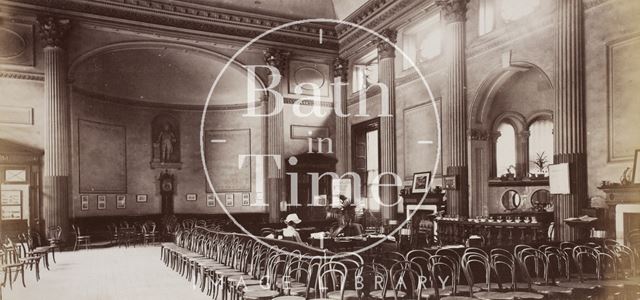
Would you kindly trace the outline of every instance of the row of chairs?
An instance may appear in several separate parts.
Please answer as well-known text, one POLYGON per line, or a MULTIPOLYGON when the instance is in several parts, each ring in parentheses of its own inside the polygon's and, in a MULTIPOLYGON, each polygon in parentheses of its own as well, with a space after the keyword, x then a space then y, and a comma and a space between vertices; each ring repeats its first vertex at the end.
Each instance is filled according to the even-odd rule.
POLYGON ((20 275, 23 286, 26 287, 25 276, 26 270, 34 271, 37 282, 40 280, 40 267, 41 263, 48 271, 49 267, 49 255, 50 253, 55 264, 55 256, 56 248, 59 252, 59 246, 55 244, 45 245, 37 232, 30 231, 18 235, 18 241, 14 242, 11 238, 7 238, 0 250, 0 269, 3 273, 2 287, 9 283, 10 288, 13 288, 13 284, 20 275))

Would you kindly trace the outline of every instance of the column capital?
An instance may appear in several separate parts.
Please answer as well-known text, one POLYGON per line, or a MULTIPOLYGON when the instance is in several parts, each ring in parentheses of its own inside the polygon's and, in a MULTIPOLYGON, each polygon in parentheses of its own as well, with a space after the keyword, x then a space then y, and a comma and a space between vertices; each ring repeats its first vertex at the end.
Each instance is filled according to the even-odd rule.
POLYGON ((468 135, 471 140, 473 140, 484 141, 489 139, 489 134, 486 130, 477 128, 472 128, 468 130, 468 135))
POLYGON ((290 52, 281 49, 271 48, 266 49, 268 50, 264 50, 264 59, 266 64, 276 68, 280 71, 282 77, 283 76, 287 66, 290 52))
POLYGON ((380 58, 395 57, 395 49, 394 45, 397 41, 397 31, 393 29, 388 28, 379 33, 387 39, 377 38, 376 42, 378 53, 378 57, 380 58))
POLYGON ((44 47, 61 47, 65 36, 68 31, 70 27, 70 20, 66 19, 59 19, 52 16, 49 15, 45 16, 41 16, 37 18, 39 25, 39 30, 40 36, 44 44, 44 47))
POLYGON ((520 132, 519 135, 520 137, 525 138, 529 138, 530 136, 530 131, 528 130, 524 130, 520 132))
POLYGON ((440 7, 442 14, 443 18, 446 23, 462 22, 466 21, 467 4, 471 0, 436 0, 435 3, 440 7))
POLYGON ((348 60, 338 57, 334 60, 333 67, 334 78, 339 76, 341 81, 342 82, 347 82, 348 80, 348 60))

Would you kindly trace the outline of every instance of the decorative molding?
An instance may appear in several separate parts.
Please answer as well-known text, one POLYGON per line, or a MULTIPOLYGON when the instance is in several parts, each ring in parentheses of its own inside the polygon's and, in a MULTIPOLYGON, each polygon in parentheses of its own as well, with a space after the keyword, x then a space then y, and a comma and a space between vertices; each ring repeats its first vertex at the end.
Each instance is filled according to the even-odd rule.
POLYGON ((36 73, 31 73, 15 71, 0 71, 0 78, 4 78, 22 80, 43 81, 44 81, 44 74, 36 73))
POLYGON ((37 19, 39 26, 39 31, 41 39, 45 47, 61 47, 63 43, 66 34, 70 28, 70 20, 66 19, 60 19, 49 15, 45 16, 39 16, 37 19))
MULTIPOLYGON (((171 104, 145 101, 100 94, 82 89, 74 86, 72 89, 73 92, 86 97, 91 98, 90 100, 109 102, 122 105, 141 107, 152 109, 158 109, 187 110, 202 111, 204 106, 204 105, 171 104)), ((230 104, 228 105, 209 105, 206 111, 216 111, 235 110, 248 109, 248 104, 230 104)), ((255 103, 256 107, 259 107, 265 103, 263 100, 255 103)))
MULTIPOLYGON (((632 100, 624 101, 624 99, 616 99, 616 93, 625 90, 616 85, 616 70, 614 64, 615 55, 616 48, 623 47, 634 47, 636 51, 630 51, 636 53, 640 48, 640 32, 635 33, 606 43, 607 83, 607 118, 608 128, 607 132, 608 150, 608 162, 628 161, 633 159, 634 150, 640 147, 640 145, 634 145, 627 149, 628 153, 624 154, 618 149, 616 149, 616 141, 623 141, 630 144, 638 141, 636 133, 631 133, 627 131, 627 135, 620 136, 616 138, 616 129, 620 130, 622 128, 630 126, 629 124, 621 125, 616 126, 615 122, 624 120, 629 121, 637 116, 633 110, 633 103, 637 103, 636 100, 632 100), (627 105, 617 109, 619 111, 623 111, 627 112, 625 119, 623 114, 615 114, 617 102, 618 106, 622 103, 628 103, 627 105)), ((632 59, 629 63, 637 65, 639 63, 632 59)), ((628 79, 635 78, 630 74, 626 75, 631 75, 628 79)), ((635 70, 633 67, 629 70, 635 70)), ((625 61, 629 58, 625 57, 625 61)), ((627 64, 626 68, 630 68, 627 64)))
MULTIPOLYGON (((345 20, 369 28, 374 29, 378 28, 395 19, 404 13, 413 9, 417 6, 424 6, 426 1, 418 0, 404 0, 400 1, 384 0, 372 0, 367 3, 352 16, 349 17, 345 20)), ((354 51, 353 47, 356 43, 370 35, 370 33, 358 28, 344 24, 340 24, 336 26, 340 40, 340 52, 345 57, 349 57, 349 53, 354 51)))
POLYGON ((302 100, 293 98, 284 98, 283 100, 284 104, 289 104, 294 105, 292 104, 310 106, 314 106, 318 105, 322 107, 333 108, 333 102, 323 101, 302 100))
POLYGON ((8 126, 32 126, 34 123, 33 117, 34 113, 33 114, 34 109, 33 107, 11 106, 6 106, 2 105, 4 106, 0 106, 0 124, 8 126))
POLYGON ((441 14, 443 19, 446 23, 461 22, 465 22, 466 20, 467 5, 470 0, 436 0, 435 3, 440 7, 442 14, 441 14))
MULTIPOLYGON (((54 0, 50 1, 30 0, 15 0, 2 4, 22 7, 26 4, 35 6, 38 11, 47 12, 58 10, 63 11, 67 15, 81 15, 85 17, 91 15, 148 23, 203 32, 227 35, 249 39, 256 37, 267 30, 296 20, 249 13, 245 12, 189 3, 183 1, 133 0, 96 0, 92 1, 70 0, 54 0)), ((297 45, 307 47, 338 51, 337 35, 333 26, 314 23, 305 23, 293 25, 263 37, 263 40, 297 45), (319 42, 318 35, 321 29, 323 33, 323 44, 319 42)))

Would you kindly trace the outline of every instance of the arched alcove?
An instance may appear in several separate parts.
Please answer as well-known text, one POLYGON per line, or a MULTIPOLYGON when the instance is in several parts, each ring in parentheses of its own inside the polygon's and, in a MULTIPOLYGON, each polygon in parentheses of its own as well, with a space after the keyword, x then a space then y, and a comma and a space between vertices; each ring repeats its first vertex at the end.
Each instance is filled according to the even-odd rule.
POLYGON ((510 124, 515 130, 514 152, 516 153, 515 176, 521 178, 529 175, 529 151, 528 142, 529 134, 528 129, 531 123, 540 118, 552 118, 554 106, 554 91, 549 77, 538 66, 525 62, 517 62, 506 68, 501 67, 495 69, 486 76, 471 103, 469 115, 469 125, 471 129, 470 154, 470 196, 475 201, 471 206, 471 215, 485 215, 492 212, 490 207, 500 207, 493 202, 499 202, 499 195, 493 193, 489 183, 490 179, 498 177, 501 173, 497 171, 496 143, 499 138, 498 127, 504 123, 510 124))

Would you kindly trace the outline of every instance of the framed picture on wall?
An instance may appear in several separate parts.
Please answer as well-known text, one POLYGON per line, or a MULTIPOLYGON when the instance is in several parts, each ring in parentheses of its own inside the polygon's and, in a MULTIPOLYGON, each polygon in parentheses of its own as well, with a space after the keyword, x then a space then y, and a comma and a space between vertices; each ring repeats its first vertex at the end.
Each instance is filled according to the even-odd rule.
POLYGON ((97 208, 98 210, 102 210, 106 209, 106 195, 98 195, 97 198, 97 208))
POLYGON ((189 201, 196 201, 197 199, 197 194, 193 193, 190 193, 186 195, 186 200, 189 201))
POLYGON ((215 207, 216 205, 216 195, 212 193, 208 193, 206 196, 206 205, 209 207, 215 207))
POLYGON ((81 195, 81 209, 82 211, 86 211, 89 210, 89 196, 87 195, 81 195))
POLYGON ((141 203, 147 202, 148 198, 148 195, 146 194, 140 194, 136 195, 136 202, 141 203))
POLYGON ((413 177, 412 188, 412 193, 426 193, 428 192, 428 188, 431 178, 431 172, 420 172, 418 173, 414 173, 413 177))
POLYGON ((117 195, 116 198, 116 208, 118 209, 122 209, 126 208, 126 195, 117 195))
POLYGON ((243 193, 242 196, 242 206, 250 206, 250 194, 248 193, 243 193))
POLYGON ((234 194, 232 193, 229 193, 225 194, 225 206, 229 207, 233 207, 234 205, 234 194))
POLYGON ((635 152, 634 159, 632 183, 635 184, 640 184, 640 149, 637 149, 635 152))

